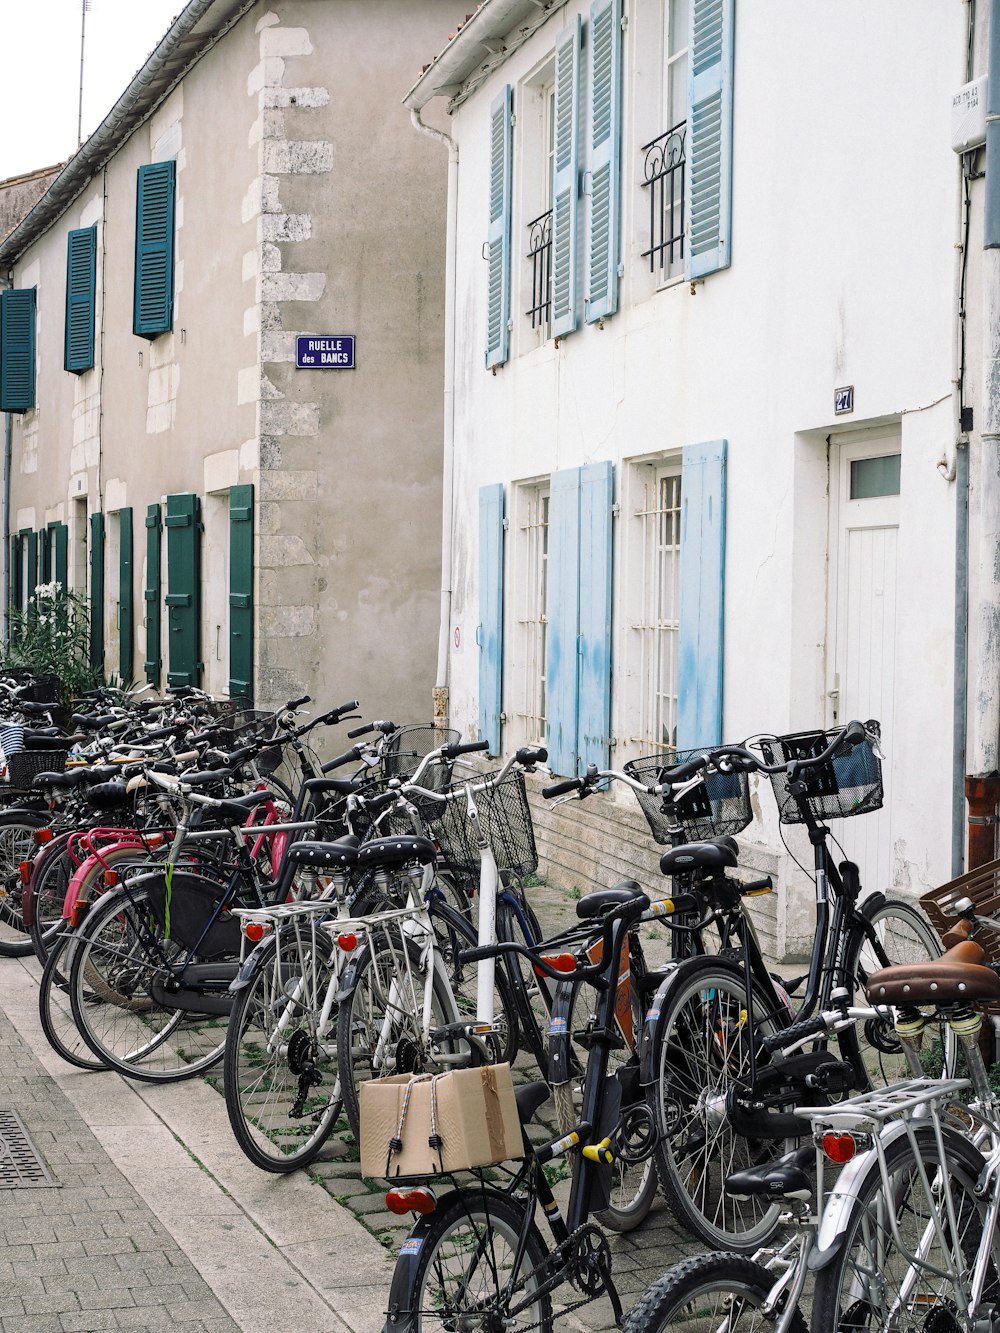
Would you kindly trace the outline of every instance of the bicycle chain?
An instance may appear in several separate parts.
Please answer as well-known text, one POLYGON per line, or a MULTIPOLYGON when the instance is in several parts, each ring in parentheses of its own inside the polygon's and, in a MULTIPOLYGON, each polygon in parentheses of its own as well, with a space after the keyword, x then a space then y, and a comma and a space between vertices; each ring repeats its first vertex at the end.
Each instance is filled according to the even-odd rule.
MULTIPOLYGON (((622 1312, 621 1302, 611 1277, 611 1252, 605 1234, 593 1224, 585 1223, 564 1240, 543 1262, 524 1277, 519 1284, 520 1289, 533 1277, 548 1270, 554 1270, 526 1295, 521 1304, 509 1308, 504 1314, 511 1319, 540 1298, 568 1282, 578 1285, 584 1294, 582 1299, 560 1310, 562 1316, 584 1307, 606 1292, 613 1305, 616 1321, 620 1323, 622 1312), (591 1255, 597 1256, 596 1263, 590 1266, 591 1255)), ((518 1333, 528 1333, 543 1326, 541 1320, 520 1329, 518 1333)))

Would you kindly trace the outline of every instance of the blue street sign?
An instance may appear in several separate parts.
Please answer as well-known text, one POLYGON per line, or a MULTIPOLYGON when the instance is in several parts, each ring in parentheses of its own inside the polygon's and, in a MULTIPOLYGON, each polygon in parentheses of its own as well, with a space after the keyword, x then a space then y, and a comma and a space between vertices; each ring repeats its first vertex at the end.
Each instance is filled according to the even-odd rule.
POLYGON ((297 335, 296 340, 296 368, 321 369, 331 368, 338 369, 355 369, 355 335, 297 335))

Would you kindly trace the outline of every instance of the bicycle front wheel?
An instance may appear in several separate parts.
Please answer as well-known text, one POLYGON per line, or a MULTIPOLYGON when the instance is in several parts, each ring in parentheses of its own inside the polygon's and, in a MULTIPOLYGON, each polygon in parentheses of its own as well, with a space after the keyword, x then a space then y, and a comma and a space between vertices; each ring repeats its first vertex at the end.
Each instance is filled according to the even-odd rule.
MULTIPOLYGON (((774 1326, 774 1316, 766 1319, 761 1312, 775 1277, 762 1265, 744 1256, 722 1253, 707 1253, 681 1261, 665 1272, 648 1288, 628 1314, 622 1333, 665 1333, 676 1328, 688 1333, 756 1333, 774 1326)), ((791 1318, 789 1333, 806 1333, 806 1322, 797 1308, 791 1318)))
POLYGON ((51 943, 39 987, 39 1016, 43 1032, 50 1046, 64 1060, 75 1067, 91 1071, 102 1071, 108 1068, 104 1060, 96 1058, 80 1031, 72 1015, 69 996, 69 980, 73 951, 77 943, 77 935, 69 933, 69 926, 66 922, 66 932, 57 936, 51 943))
POLYGON ((50 823, 47 817, 26 810, 5 812, 0 815, 0 957, 23 957, 34 953, 34 945, 23 918, 22 897, 21 863, 30 861, 38 853, 39 845, 34 838, 34 831, 50 823))
POLYGON ((330 962, 330 938, 306 929, 301 935, 290 923, 261 952, 252 978, 237 997, 228 1026, 224 1066, 225 1097, 232 1130, 242 1150, 258 1167, 275 1172, 289 1172, 313 1160, 333 1129, 341 1110, 336 1053, 336 993, 339 980, 330 962))
MULTIPOLYGON (((946 1127, 942 1129, 944 1148, 943 1161, 932 1124, 916 1128, 914 1143, 903 1133, 885 1148, 885 1180, 876 1157, 852 1190, 853 1199, 840 1223, 835 1258, 817 1273, 811 1326, 813 1333, 831 1333, 835 1330, 871 1333, 891 1326, 895 1333, 927 1330, 940 1314, 940 1329, 956 1330, 971 1327, 967 1315, 969 1276, 982 1242, 985 1202, 975 1196, 975 1182, 985 1160, 970 1142, 946 1127), (949 1219, 945 1189, 950 1188, 955 1226, 949 1219), (923 1183, 921 1164, 932 1189, 930 1199, 923 1183), (942 1222, 940 1230, 931 1221, 935 1211, 942 1222)), ((983 1292, 987 1327, 998 1296, 995 1252, 983 1292)))
POLYGON ((534 1295, 541 1281, 534 1274, 548 1254, 537 1228, 531 1224, 521 1262, 516 1264, 519 1239, 524 1226, 524 1204, 496 1191, 473 1189, 457 1193, 425 1223, 418 1223, 410 1242, 404 1242, 393 1281, 390 1303, 398 1296, 411 1313, 411 1328, 416 1333, 443 1333, 447 1330, 535 1330, 551 1333, 553 1322, 551 1299, 547 1293, 534 1295), (408 1244, 419 1245, 419 1256, 415 1265, 408 1244))

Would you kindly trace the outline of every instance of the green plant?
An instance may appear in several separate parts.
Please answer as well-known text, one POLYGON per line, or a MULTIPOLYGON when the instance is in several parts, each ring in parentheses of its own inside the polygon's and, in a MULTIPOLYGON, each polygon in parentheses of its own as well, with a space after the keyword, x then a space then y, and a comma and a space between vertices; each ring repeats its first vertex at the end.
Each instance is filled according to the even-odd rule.
POLYGON ((579 885, 573 885, 569 891, 569 895, 572 899, 579 900, 582 896, 582 891, 579 885))
POLYGON ((521 888, 544 887, 547 883, 547 879, 543 876, 541 876, 536 873, 529 873, 521 878, 520 882, 521 888))
POLYGON ((102 674, 90 664, 90 616, 86 600, 77 594, 63 589, 58 582, 37 585, 25 609, 11 608, 8 614, 8 638, 0 649, 0 670, 27 668, 39 675, 51 675, 57 678, 60 701, 64 706, 84 691, 102 683, 102 674))

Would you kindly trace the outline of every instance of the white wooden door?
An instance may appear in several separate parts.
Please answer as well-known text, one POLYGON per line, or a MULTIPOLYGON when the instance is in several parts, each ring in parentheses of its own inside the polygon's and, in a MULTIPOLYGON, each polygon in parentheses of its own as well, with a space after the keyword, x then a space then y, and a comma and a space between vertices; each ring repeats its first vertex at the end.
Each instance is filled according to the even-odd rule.
MULTIPOLYGON (((893 736, 896 647, 897 559, 901 451, 898 431, 867 431, 831 438, 831 536, 835 546, 830 562, 830 640, 827 726, 842 725, 853 718, 881 723, 884 750, 891 759, 893 736)), ((885 802, 881 812, 836 821, 833 828, 848 857, 859 864, 864 890, 888 889, 891 870, 890 762, 883 763, 885 802)))

